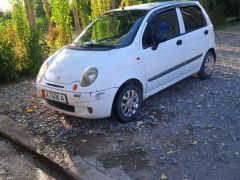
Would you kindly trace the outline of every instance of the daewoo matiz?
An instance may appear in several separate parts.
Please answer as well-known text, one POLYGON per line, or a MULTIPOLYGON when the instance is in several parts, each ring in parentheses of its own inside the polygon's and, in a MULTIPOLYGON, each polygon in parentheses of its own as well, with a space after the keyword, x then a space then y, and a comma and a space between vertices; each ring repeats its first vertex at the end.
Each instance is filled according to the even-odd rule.
POLYGON ((40 70, 37 79, 37 89, 38 93, 49 107, 67 114, 90 119, 108 117, 115 114, 121 122, 129 122, 137 115, 140 110, 143 100, 165 88, 195 73, 196 73, 203 79, 209 78, 213 72, 216 59, 215 46, 215 40, 213 26, 206 12, 198 2, 192 1, 186 2, 165 2, 139 5, 116 9, 108 12, 99 17, 88 26, 73 43, 57 51, 45 61, 40 70))

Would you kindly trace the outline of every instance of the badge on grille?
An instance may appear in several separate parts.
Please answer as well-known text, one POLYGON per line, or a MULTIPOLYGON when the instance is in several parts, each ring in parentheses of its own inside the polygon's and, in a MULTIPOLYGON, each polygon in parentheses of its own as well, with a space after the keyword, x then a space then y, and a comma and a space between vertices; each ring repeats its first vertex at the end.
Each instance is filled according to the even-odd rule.
POLYGON ((62 78, 60 76, 56 76, 55 79, 57 81, 58 81, 62 78))

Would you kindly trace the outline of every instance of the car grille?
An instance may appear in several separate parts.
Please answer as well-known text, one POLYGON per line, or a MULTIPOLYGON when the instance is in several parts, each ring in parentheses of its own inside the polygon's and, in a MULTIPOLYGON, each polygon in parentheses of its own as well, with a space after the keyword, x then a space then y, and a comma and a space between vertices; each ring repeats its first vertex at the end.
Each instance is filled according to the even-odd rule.
POLYGON ((75 112, 75 110, 74 106, 69 105, 60 103, 55 101, 49 100, 47 99, 48 104, 54 107, 67 111, 71 112, 75 112))
POLYGON ((56 85, 57 84, 46 83, 47 85, 59 88, 64 88, 64 86, 56 85))

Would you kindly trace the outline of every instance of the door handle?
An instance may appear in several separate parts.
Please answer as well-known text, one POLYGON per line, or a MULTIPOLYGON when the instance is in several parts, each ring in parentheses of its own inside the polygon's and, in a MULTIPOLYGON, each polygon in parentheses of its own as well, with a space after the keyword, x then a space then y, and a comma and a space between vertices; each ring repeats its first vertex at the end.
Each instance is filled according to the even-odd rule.
POLYGON ((204 33, 206 35, 210 32, 207 30, 205 30, 204 33))
POLYGON ((176 43, 178 46, 182 44, 182 40, 178 40, 176 43))

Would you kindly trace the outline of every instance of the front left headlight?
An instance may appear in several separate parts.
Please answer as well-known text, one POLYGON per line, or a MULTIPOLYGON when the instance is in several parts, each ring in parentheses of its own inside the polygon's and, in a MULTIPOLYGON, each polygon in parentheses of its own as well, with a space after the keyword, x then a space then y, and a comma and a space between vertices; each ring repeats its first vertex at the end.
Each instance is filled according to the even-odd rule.
POLYGON ((46 62, 48 61, 44 62, 39 71, 38 76, 38 77, 42 77, 44 75, 48 68, 48 63, 46 62))
POLYGON ((98 71, 97 68, 93 67, 86 69, 82 76, 80 80, 80 85, 83 87, 89 86, 90 85, 96 80, 98 75, 98 71))

